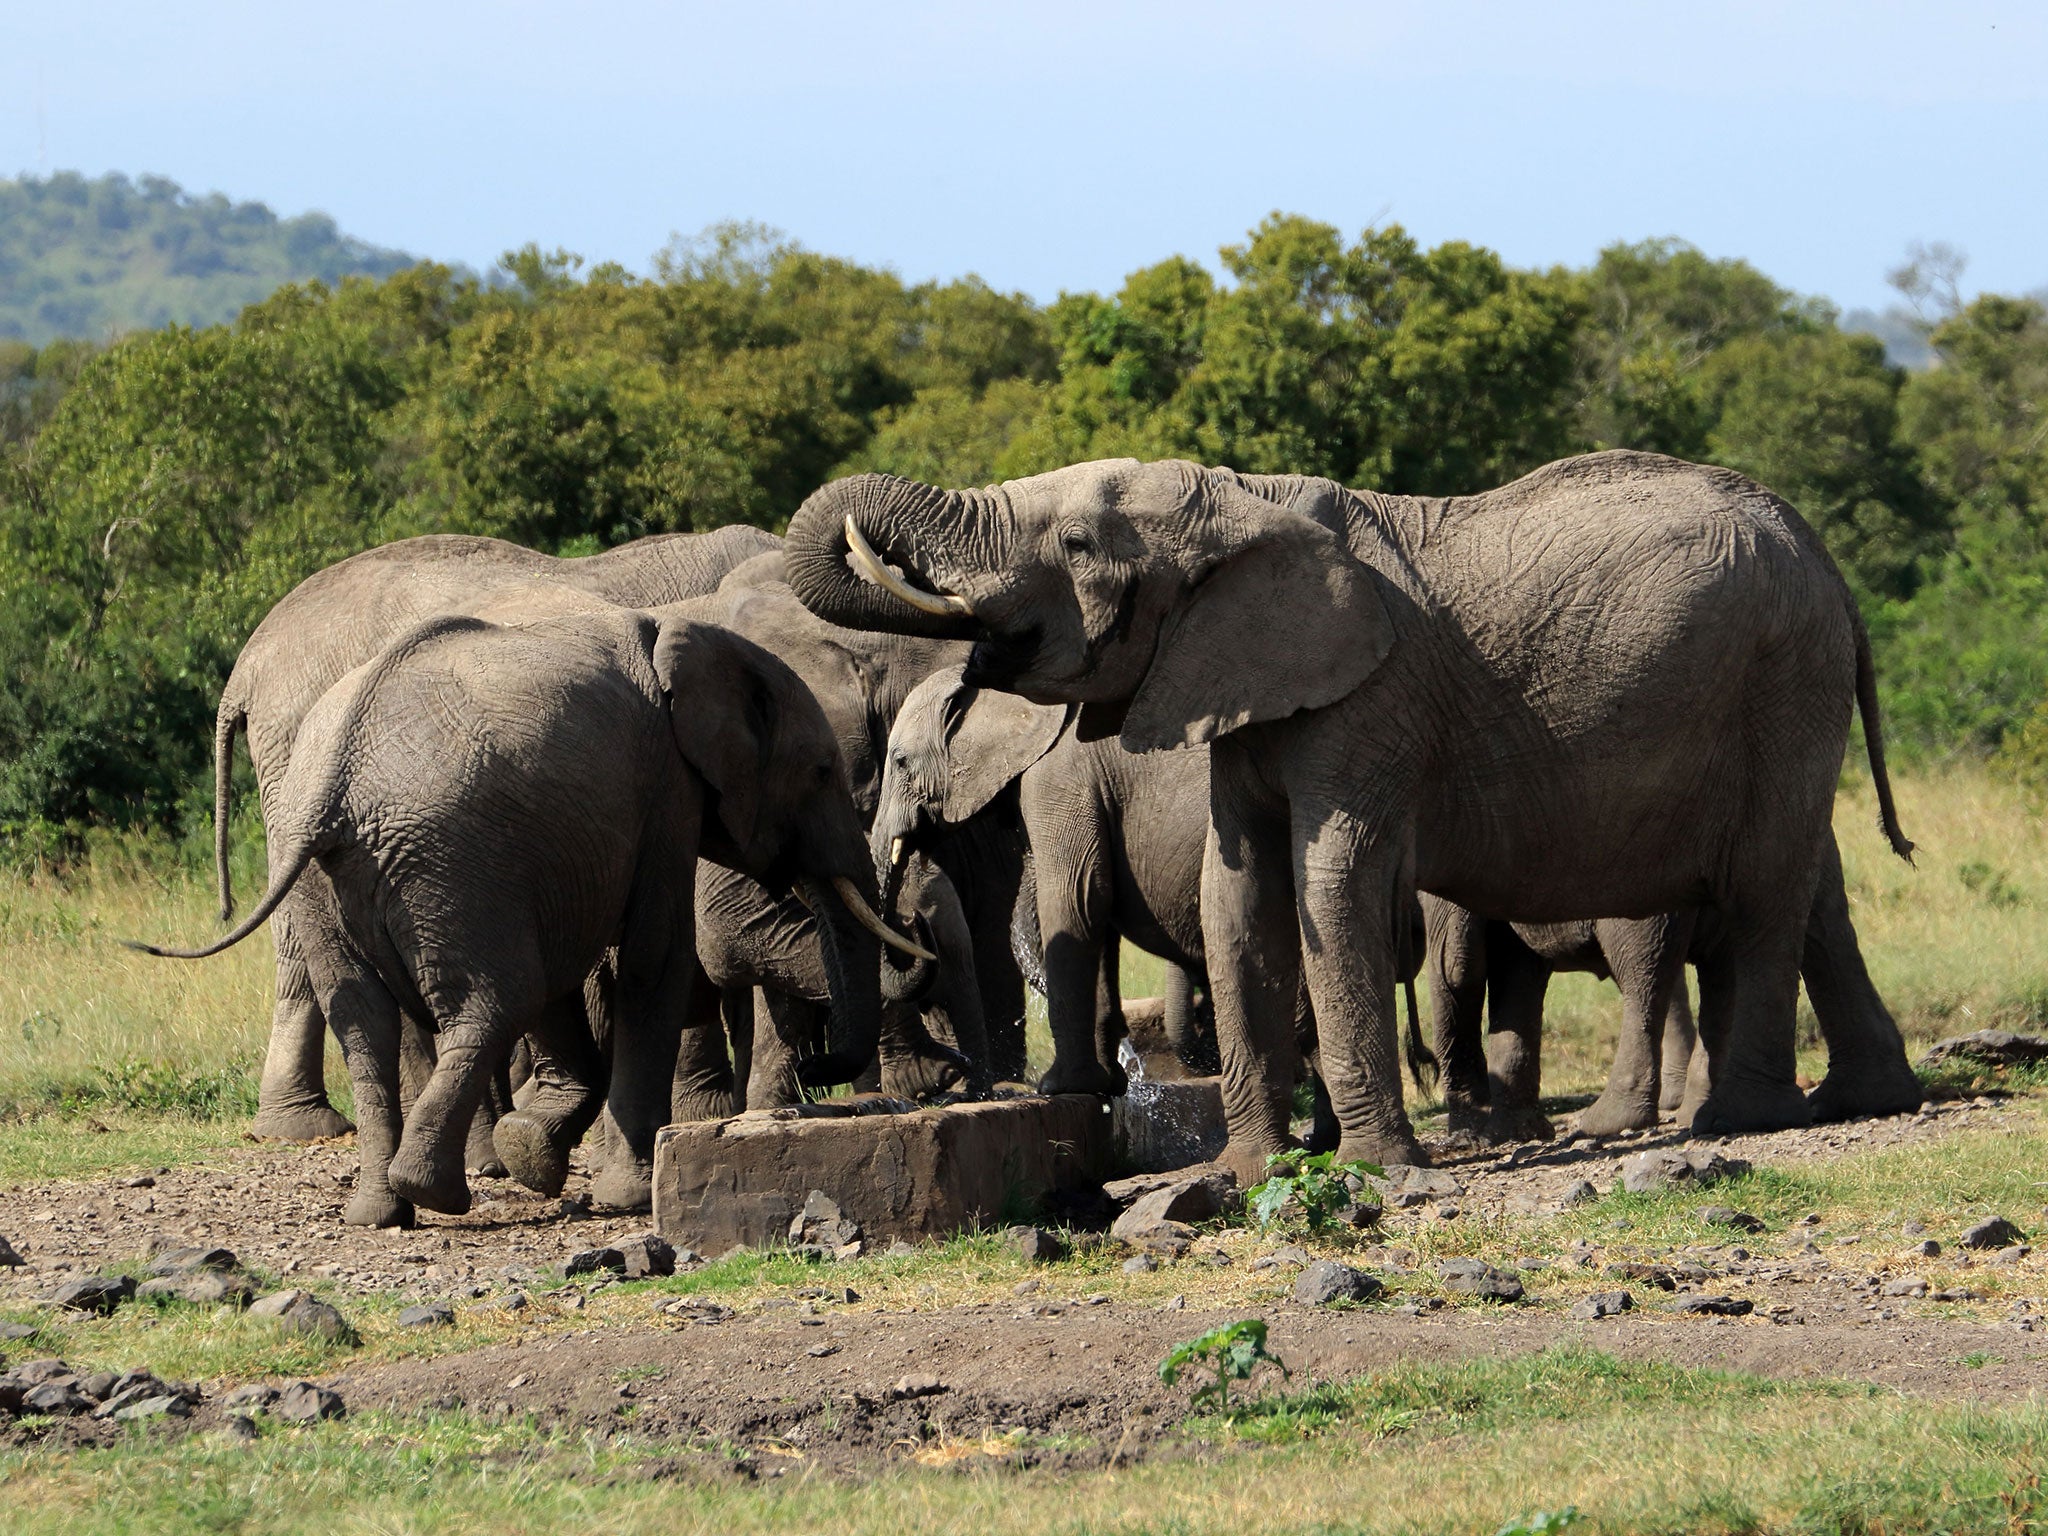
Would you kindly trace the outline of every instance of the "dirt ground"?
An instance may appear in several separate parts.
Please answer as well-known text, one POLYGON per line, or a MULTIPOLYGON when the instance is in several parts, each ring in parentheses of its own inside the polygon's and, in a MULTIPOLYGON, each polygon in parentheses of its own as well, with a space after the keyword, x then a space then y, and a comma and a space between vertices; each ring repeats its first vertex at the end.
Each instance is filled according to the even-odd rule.
MULTIPOLYGON (((463 1352, 359 1362, 328 1380, 352 1406, 535 1415, 541 1424, 675 1438, 679 1446, 738 1445, 753 1475, 773 1475, 782 1456, 847 1467, 915 1445, 931 1455, 1021 1429, 1039 1462, 1099 1465, 1147 1456, 1185 1409, 1185 1393, 1161 1385, 1155 1367, 1172 1344, 1254 1310, 1272 1321, 1271 1346, 1301 1382, 1338 1380, 1396 1362, 1521 1354, 1576 1339, 1625 1358, 1877 1384, 1911 1397, 2011 1402, 2048 1388, 2048 1282, 2042 1257, 2010 1251, 1998 1263, 1999 1301, 1970 1309, 1968 1294, 1887 1299, 1882 1284, 1923 1267, 1904 1235, 1820 1248, 1794 1227, 1676 1251, 1632 1247, 1627 1230, 1608 1231, 1544 1259, 1515 1253, 1510 1226, 1488 1259, 1540 1283, 1547 1268, 1587 1283, 1614 1264, 1655 1263, 1670 1271, 1672 1291, 1639 1277, 1601 1281, 1634 1294, 1636 1311, 1594 1323, 1569 1320, 1560 1289, 1533 1282, 1531 1304, 1317 1310, 1282 1300, 1213 1307, 1216 1270, 1242 1271, 1277 1244, 1241 1232, 1203 1243, 1163 1277, 1186 1275, 1185 1297, 1089 1292, 1106 1278, 1062 1268, 960 1305, 839 1298, 833 1265, 816 1266, 813 1290, 708 1296, 724 1305, 678 1316, 653 1309, 678 1297, 672 1284, 636 1317, 577 1318, 581 1297, 538 1297, 520 1338, 463 1352), (1755 1310, 1741 1318, 1679 1315, 1665 1309, 1689 1294, 1747 1298, 1755 1310)), ((579 1207, 588 1176, 579 1167, 565 1200, 544 1200, 503 1181, 478 1181, 479 1204, 464 1218, 426 1217, 414 1232, 369 1232, 340 1224, 354 1148, 331 1144, 311 1147, 256 1146, 148 1177, 20 1186, 0 1196, 0 1231, 22 1251, 25 1267, 0 1271, 0 1305, 16 1313, 69 1279, 168 1245, 220 1244, 284 1285, 319 1278, 339 1305, 367 1292, 491 1308, 513 1289, 550 1285, 546 1265, 647 1229, 647 1217, 590 1216, 579 1207)), ((1652 1132, 1607 1144, 1568 1141, 1440 1162, 1464 1186, 1453 1217, 1437 1206, 1389 1215, 1384 1241, 1350 1261, 1392 1277, 1430 1271, 1404 1243, 1429 1225, 1548 1210, 1579 1179, 1610 1189, 1625 1155, 1678 1139, 1652 1132)), ((1907 1117, 1730 1140, 1721 1148, 1762 1168, 2001 1127, 2011 1111, 1982 1099, 1907 1117)), ((1948 1232, 1940 1285, 1968 1287, 1948 1232)), ((210 1401, 190 1424, 204 1429, 223 1412, 210 1401)), ((1282 1285, 1293 1275, 1284 1263, 1261 1272, 1282 1285)))

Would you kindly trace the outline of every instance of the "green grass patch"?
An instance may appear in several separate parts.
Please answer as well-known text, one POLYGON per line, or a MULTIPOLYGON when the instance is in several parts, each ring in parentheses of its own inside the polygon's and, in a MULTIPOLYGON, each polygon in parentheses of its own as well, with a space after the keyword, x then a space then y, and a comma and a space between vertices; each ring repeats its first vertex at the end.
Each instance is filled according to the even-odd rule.
MULTIPOLYGON (((157 1168, 198 1163, 247 1141, 245 1118, 224 1119, 107 1109, 102 1112, 53 1113, 22 1120, 0 1120, 0 1185, 61 1179, 86 1179, 151 1171, 157 1168)), ((17 1226, 10 1235, 19 1237, 24 1229, 17 1226)))

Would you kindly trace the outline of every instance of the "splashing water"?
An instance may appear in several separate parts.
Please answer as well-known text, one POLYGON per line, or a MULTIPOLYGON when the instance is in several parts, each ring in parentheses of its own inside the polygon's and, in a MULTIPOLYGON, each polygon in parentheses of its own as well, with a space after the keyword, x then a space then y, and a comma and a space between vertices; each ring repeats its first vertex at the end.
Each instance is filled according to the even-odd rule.
POLYGON ((1142 1170, 1153 1171, 1178 1167, 1212 1158, 1221 1147, 1220 1128, 1203 1109, 1203 1100, 1185 1090, 1187 1085, 1160 1082, 1148 1078, 1142 1057, 1127 1037, 1118 1044, 1118 1061, 1128 1075, 1127 1095, 1116 1107, 1119 1139, 1125 1156, 1142 1170))

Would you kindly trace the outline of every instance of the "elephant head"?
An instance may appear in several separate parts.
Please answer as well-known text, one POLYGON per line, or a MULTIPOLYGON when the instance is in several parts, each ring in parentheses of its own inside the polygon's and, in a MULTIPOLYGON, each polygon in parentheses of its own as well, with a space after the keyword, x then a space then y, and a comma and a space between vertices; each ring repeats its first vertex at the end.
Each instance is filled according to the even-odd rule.
MULTIPOLYGON (((1203 743, 1247 724, 1334 702, 1356 688, 1384 660, 1393 640, 1381 578, 1350 552, 1337 511, 1341 487, 1296 477, 1248 477, 1178 461, 1112 460, 1084 464, 978 491, 946 491, 875 473, 832 482, 809 498, 790 524, 784 555, 789 584, 812 611, 838 624, 976 641, 964 679, 1048 704, 1072 702, 1121 710, 1121 744, 1134 751, 1203 743)), ((1105 721, 1087 709, 1079 727, 1092 736, 1105 721)))
POLYGON ((938 825, 962 823, 978 813, 1056 745, 1072 712, 1067 705, 1037 705, 1014 694, 979 688, 963 681, 964 666, 943 667, 911 691, 889 734, 876 813, 870 828, 870 850, 881 878, 886 911, 906 862, 938 825))
POLYGON ((804 1080, 818 1086, 853 1080, 875 1056, 881 1021, 881 942, 926 960, 930 954, 892 931, 876 913, 876 881, 834 733, 816 699, 788 666, 746 638, 716 626, 673 618, 663 621, 654 651, 654 668, 668 697, 671 729, 678 752, 708 789, 702 856, 755 877, 773 893, 795 893, 815 914, 833 1003, 827 1053, 805 1061, 804 1080))

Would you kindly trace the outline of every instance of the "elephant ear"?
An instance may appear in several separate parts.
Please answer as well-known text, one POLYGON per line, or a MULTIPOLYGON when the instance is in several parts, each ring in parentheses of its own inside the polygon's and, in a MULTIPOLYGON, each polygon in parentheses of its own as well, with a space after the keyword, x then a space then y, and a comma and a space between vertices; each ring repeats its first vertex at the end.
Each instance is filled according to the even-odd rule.
POLYGON ((751 847, 759 815, 761 794, 769 769, 778 709, 770 657, 761 648, 723 628, 689 621, 664 622, 653 652, 653 666, 669 699, 671 734, 682 757, 716 793, 719 822, 739 849, 751 847))
POLYGON ((1070 706, 1034 704, 1018 695, 966 685, 947 700, 949 773, 941 815, 949 823, 963 822, 986 806, 1000 791, 1018 778, 1055 746, 1068 722, 1070 706))
POLYGON ((1125 715, 1119 741, 1134 752, 1201 745, 1250 723, 1277 719, 1334 702, 1353 691, 1378 668, 1393 644, 1392 625, 1378 577, 1320 522, 1233 488, 1216 492, 1217 525, 1228 530, 1224 544, 1163 622, 1153 659, 1125 715))

